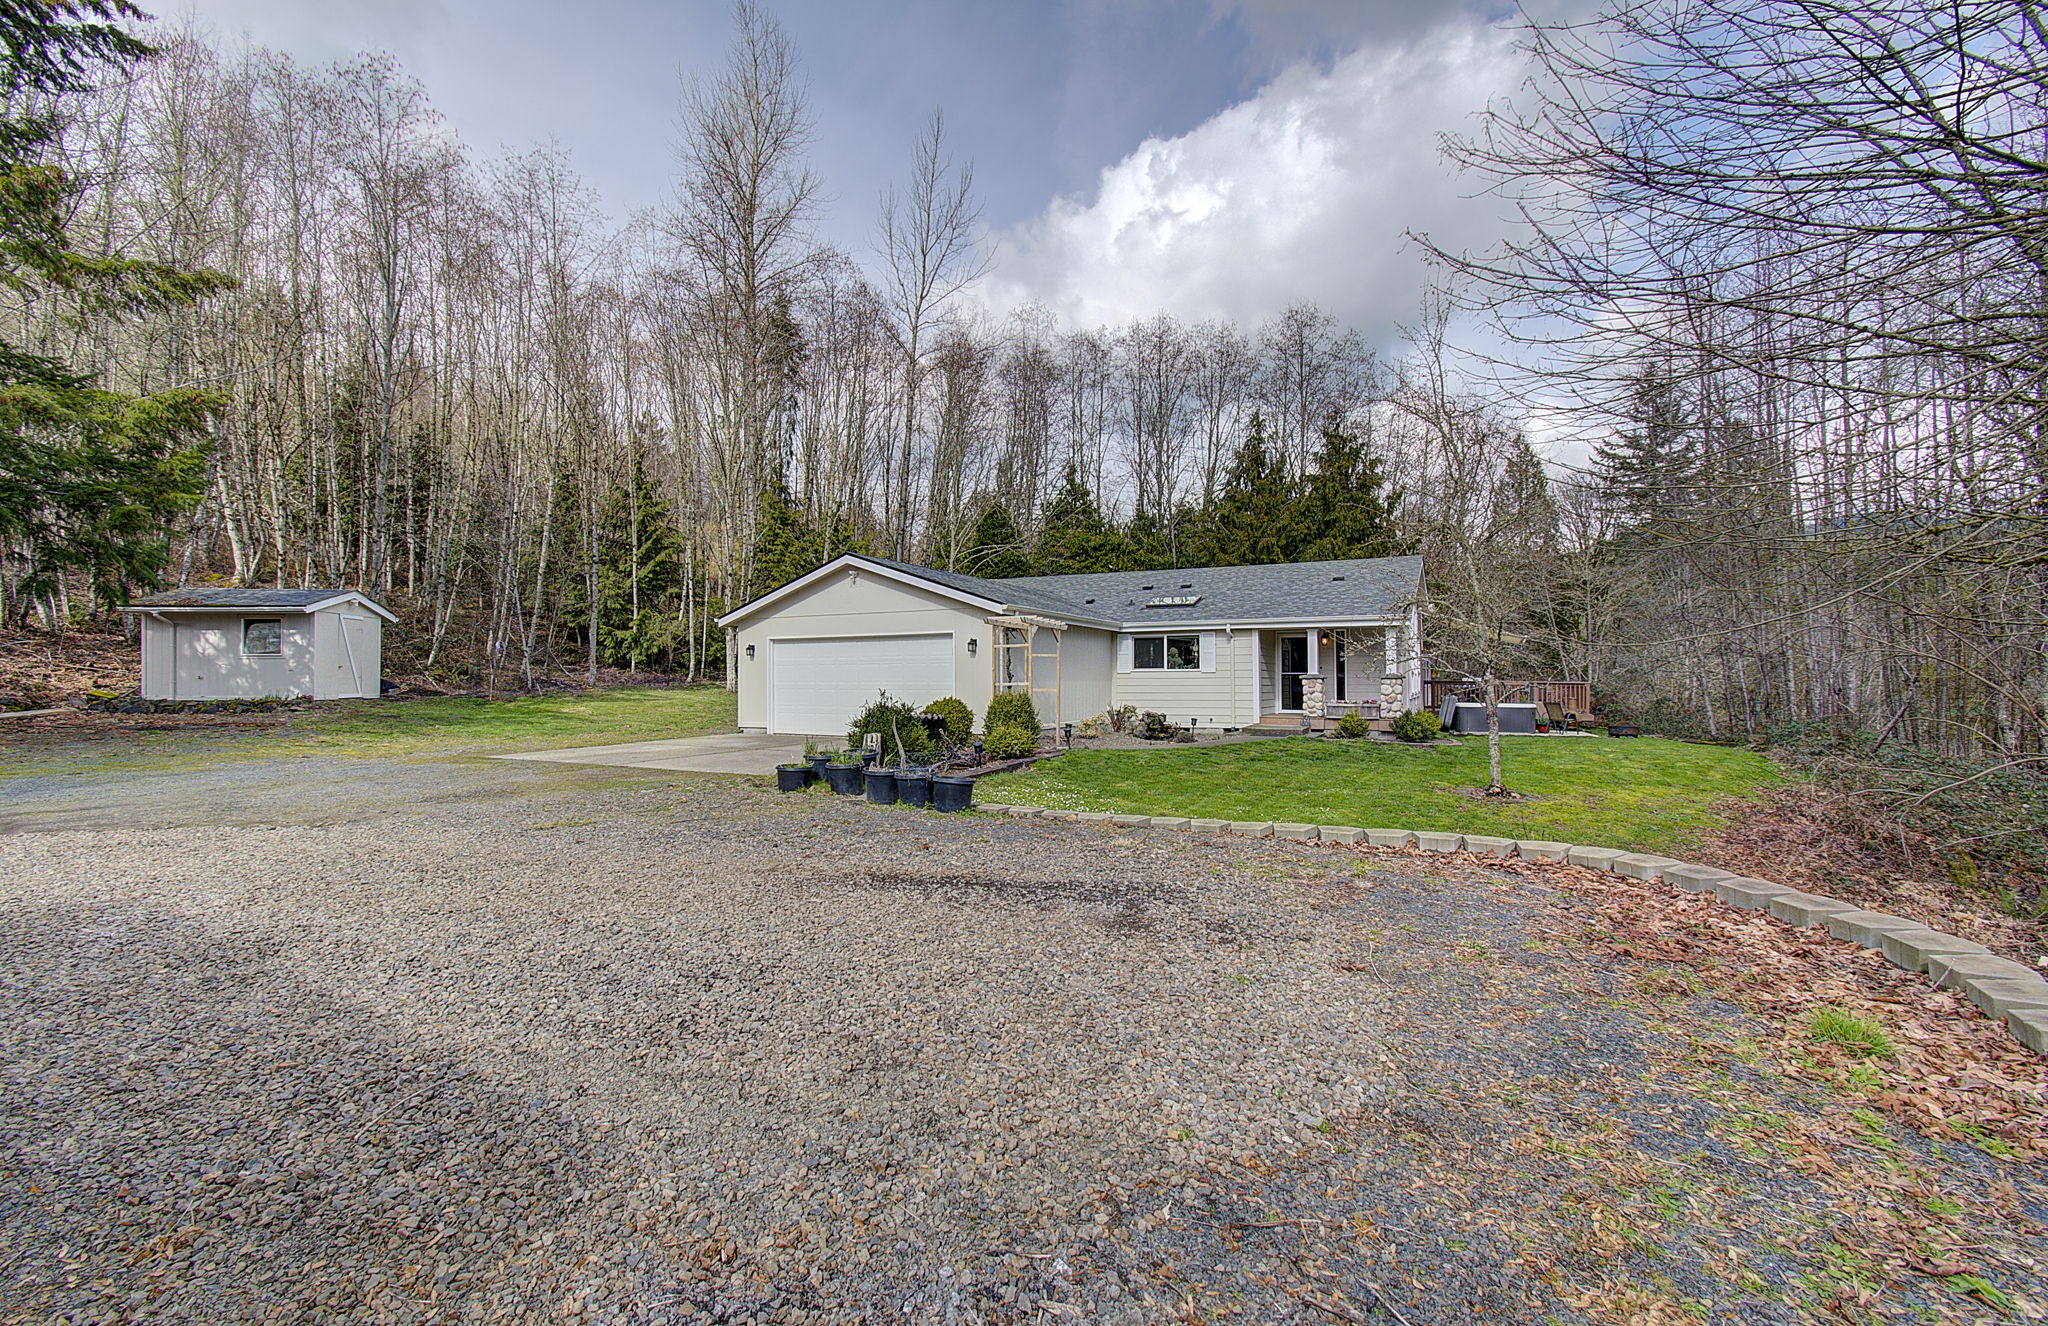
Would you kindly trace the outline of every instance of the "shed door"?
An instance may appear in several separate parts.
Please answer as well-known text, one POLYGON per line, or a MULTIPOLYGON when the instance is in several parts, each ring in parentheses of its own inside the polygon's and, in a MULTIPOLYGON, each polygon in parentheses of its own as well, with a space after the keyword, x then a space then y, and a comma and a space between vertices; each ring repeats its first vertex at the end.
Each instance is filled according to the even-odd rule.
POLYGON ((865 636, 769 642, 768 730, 777 734, 820 735, 845 733, 855 713, 882 690, 917 707, 955 692, 953 636, 949 635, 865 636))
POLYGON ((174 624, 173 680, 169 695, 173 699, 212 699, 235 698, 245 690, 236 674, 236 666, 239 662, 239 644, 225 627, 180 621, 174 624))

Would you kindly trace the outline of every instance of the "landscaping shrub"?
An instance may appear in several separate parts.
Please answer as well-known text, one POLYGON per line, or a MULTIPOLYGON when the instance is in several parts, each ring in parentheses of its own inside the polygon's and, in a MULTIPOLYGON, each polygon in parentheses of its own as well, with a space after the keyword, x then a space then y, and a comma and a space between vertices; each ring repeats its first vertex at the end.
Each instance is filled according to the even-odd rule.
POLYGON ((1170 721, 1165 714, 1152 711, 1145 711, 1139 717, 1133 734, 1145 740, 1170 740, 1180 735, 1184 729, 1170 721))
POLYGON ((974 713, 970 706, 960 699, 950 696, 933 701, 923 709, 926 714, 944 716, 947 739, 956 744, 963 744, 970 740, 974 725, 974 713))
POLYGON ((848 746, 857 750, 862 746, 864 737, 870 733, 880 734, 882 757, 885 761, 898 759, 915 760, 933 755, 935 748, 922 722, 909 704, 892 698, 884 691, 853 718, 847 737, 848 746))
POLYGON ((1434 713, 1424 710, 1409 710, 1391 720, 1390 730, 1395 737, 1404 742, 1418 743, 1432 741, 1441 731, 1440 721, 1434 713))
POLYGON ((1105 716, 1112 731, 1121 733, 1131 730, 1137 722, 1138 710, 1134 704, 1126 704, 1110 709, 1105 716))
POLYGON ((1360 713, 1353 711, 1342 715, 1335 726, 1336 735, 1342 738, 1352 739, 1366 737, 1371 732, 1371 723, 1360 713))
POLYGON ((991 735, 998 726, 1011 725, 1027 729, 1035 738, 1042 725, 1029 692, 1010 691, 997 694, 991 699, 985 716, 986 728, 991 735))
POLYGON ((1009 722, 992 722, 985 735, 983 746, 985 754, 991 759, 1011 759, 1030 755, 1036 750, 1038 742, 1037 728, 1009 722))

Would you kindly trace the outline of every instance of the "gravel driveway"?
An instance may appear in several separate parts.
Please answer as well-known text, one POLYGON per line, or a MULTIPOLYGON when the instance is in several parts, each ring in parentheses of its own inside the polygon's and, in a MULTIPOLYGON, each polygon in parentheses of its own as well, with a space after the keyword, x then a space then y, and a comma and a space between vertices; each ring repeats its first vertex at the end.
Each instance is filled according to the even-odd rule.
POLYGON ((2034 1255, 2046 1206, 2032 1170, 1880 1125, 1847 1157, 1932 1184, 2002 1302, 1941 1277, 1856 1290, 1853 1163, 1824 1174, 1729 1122, 1831 1120, 1846 1109, 1808 1086, 1697 1047, 1739 1043, 1754 1019, 1710 999, 1640 1008, 1620 967, 1564 953, 1544 936, 1560 900, 1536 880, 1420 857, 884 810, 732 780, 589 768, 308 759, 0 782, 0 1321, 1388 1322, 1992 1319, 2048 1301, 2034 1255))

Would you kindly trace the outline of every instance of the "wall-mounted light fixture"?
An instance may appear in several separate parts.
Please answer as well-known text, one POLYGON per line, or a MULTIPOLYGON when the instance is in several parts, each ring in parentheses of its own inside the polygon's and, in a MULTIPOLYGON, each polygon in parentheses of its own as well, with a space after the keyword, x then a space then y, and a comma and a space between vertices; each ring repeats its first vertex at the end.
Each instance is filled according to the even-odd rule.
POLYGON ((1320 646, 1327 648, 1332 644, 1333 637, 1327 629, 1320 633, 1319 641, 1320 646))
POLYGON ((750 644, 745 647, 745 654, 747 658, 751 659, 755 657, 756 647, 750 644))
POLYGON ((970 657, 974 657, 977 653, 978 647, 978 638, 971 637, 967 643, 967 651, 970 657))

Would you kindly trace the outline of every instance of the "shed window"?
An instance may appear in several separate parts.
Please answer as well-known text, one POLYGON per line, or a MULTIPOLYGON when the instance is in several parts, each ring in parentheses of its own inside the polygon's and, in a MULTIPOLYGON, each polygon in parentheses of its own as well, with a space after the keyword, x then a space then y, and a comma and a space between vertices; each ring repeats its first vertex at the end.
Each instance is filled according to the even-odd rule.
POLYGON ((281 619, 244 619, 242 652, 247 655, 281 655, 281 619))
POLYGON ((1200 637, 1196 635, 1164 635, 1160 636, 1138 636, 1133 638, 1133 668, 1139 670, 1194 670, 1200 668, 1200 637))

